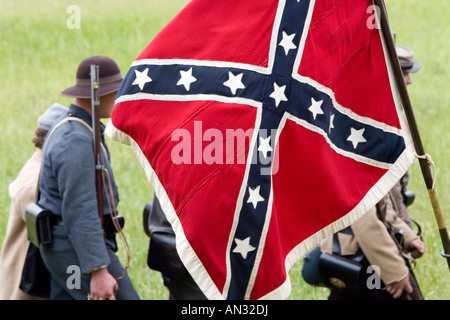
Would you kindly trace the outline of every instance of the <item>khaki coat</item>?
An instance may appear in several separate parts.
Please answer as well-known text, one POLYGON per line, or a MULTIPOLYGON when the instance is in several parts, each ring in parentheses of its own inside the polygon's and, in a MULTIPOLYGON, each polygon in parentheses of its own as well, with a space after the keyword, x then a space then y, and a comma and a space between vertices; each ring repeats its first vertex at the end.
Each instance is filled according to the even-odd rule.
POLYGON ((34 153, 22 168, 17 177, 9 186, 9 194, 11 199, 11 203, 8 224, 0 255, 0 300, 17 300, 40 299, 27 294, 19 289, 19 285, 22 271, 27 251, 29 244, 25 222, 25 209, 28 204, 36 201, 38 180, 42 158, 42 153, 41 149, 37 149, 34 153))
MULTIPOLYGON (((338 233, 338 236, 342 255, 354 255, 360 247, 371 265, 379 266, 380 270, 380 277, 386 285, 402 280, 409 272, 404 260, 401 255, 398 247, 389 233, 386 226, 392 226, 399 230, 404 230, 404 245, 403 250, 409 247, 410 243, 418 237, 413 231, 403 220, 398 217, 398 211, 391 193, 376 205, 382 208, 386 205, 385 223, 378 218, 376 206, 351 225, 353 235, 350 234, 338 233)), ((325 252, 331 253, 332 249, 332 235, 321 242, 321 250, 325 252)))

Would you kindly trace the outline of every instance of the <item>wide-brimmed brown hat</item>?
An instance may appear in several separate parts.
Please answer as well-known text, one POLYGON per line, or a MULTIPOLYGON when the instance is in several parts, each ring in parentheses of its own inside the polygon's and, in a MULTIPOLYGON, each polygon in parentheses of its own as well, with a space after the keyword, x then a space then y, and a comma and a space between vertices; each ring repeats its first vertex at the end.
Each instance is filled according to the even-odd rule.
POLYGON ((123 79, 122 75, 118 66, 115 61, 108 57, 104 56, 93 56, 83 60, 78 67, 76 75, 76 84, 60 92, 60 95, 68 97, 82 98, 91 99, 90 65, 99 65, 99 96, 103 96, 118 90, 123 79))

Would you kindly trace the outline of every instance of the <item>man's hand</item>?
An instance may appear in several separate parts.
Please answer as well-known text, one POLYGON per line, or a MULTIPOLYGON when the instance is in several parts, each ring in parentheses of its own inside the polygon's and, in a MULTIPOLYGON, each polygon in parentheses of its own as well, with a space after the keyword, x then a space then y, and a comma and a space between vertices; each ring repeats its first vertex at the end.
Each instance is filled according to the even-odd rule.
POLYGON ((395 299, 400 298, 404 290, 408 293, 412 293, 413 289, 410 283, 409 278, 409 273, 407 276, 398 282, 392 283, 387 286, 387 290, 395 299))
POLYGON ((115 300, 114 292, 118 290, 118 285, 116 280, 108 271, 106 267, 96 270, 91 273, 90 290, 90 295, 92 300, 115 300))
POLYGON ((423 254, 425 250, 425 243, 418 239, 414 239, 416 240, 413 240, 408 248, 411 253, 412 257, 415 259, 420 258, 423 254))

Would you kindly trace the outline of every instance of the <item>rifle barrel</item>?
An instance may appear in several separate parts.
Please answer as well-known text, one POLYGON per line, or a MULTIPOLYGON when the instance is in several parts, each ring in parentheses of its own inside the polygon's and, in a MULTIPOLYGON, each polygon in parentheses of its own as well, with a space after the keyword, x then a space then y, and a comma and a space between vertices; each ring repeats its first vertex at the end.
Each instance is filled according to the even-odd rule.
POLYGON ((100 222, 103 230, 104 230, 103 195, 103 169, 101 157, 100 129, 100 118, 98 112, 96 112, 96 106, 100 106, 99 93, 99 65, 90 65, 91 87, 91 105, 93 137, 94 145, 94 155, 96 179, 96 188, 98 211, 100 222))

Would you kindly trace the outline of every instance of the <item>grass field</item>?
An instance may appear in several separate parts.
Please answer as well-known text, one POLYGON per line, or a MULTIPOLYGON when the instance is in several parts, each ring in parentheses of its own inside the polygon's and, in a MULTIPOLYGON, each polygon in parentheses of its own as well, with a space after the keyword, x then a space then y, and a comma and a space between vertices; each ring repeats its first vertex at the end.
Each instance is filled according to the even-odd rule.
MULTIPOLYGON (((167 22, 186 4, 189 0, 120 0, 110 1, 40 0, 39 5, 34 0, 0 0, 0 113, 0 127, 4 133, 0 136, 1 161, 0 166, 0 246, 5 234, 10 203, 8 187, 34 149, 31 142, 39 115, 55 101, 67 106, 72 100, 58 95, 59 91, 73 84, 76 69, 80 61, 89 55, 106 55, 116 59, 124 75, 133 60, 167 22), (66 10, 72 5, 77 5, 80 11, 79 29, 66 26, 73 13, 66 10)), ((433 158, 437 168, 436 188, 446 223, 450 223, 450 180, 449 149, 450 135, 448 110, 450 106, 449 74, 450 52, 450 2, 446 0, 421 1, 417 0, 387 0, 392 30, 397 36, 397 43, 411 47, 422 65, 421 71, 413 76, 413 84, 408 88, 425 149, 433 158)), ((146 263, 148 240, 142 229, 142 211, 145 203, 151 199, 153 192, 145 177, 133 151, 127 146, 109 140, 115 175, 121 197, 119 212, 127 218, 126 233, 132 256, 130 275, 142 299, 167 299, 168 292, 163 285, 159 274, 147 268, 146 263)), ((412 166, 410 187, 416 194, 416 200, 409 214, 422 225, 427 251, 418 264, 416 273, 426 299, 435 300, 450 300, 450 283, 449 270, 445 261, 440 255, 442 248, 436 223, 417 160, 412 166)), ((309 287, 300 277, 301 260, 291 270, 292 293, 289 299, 327 299, 327 289, 309 287)), ((125 253, 120 249, 121 260, 125 262, 125 253)))

